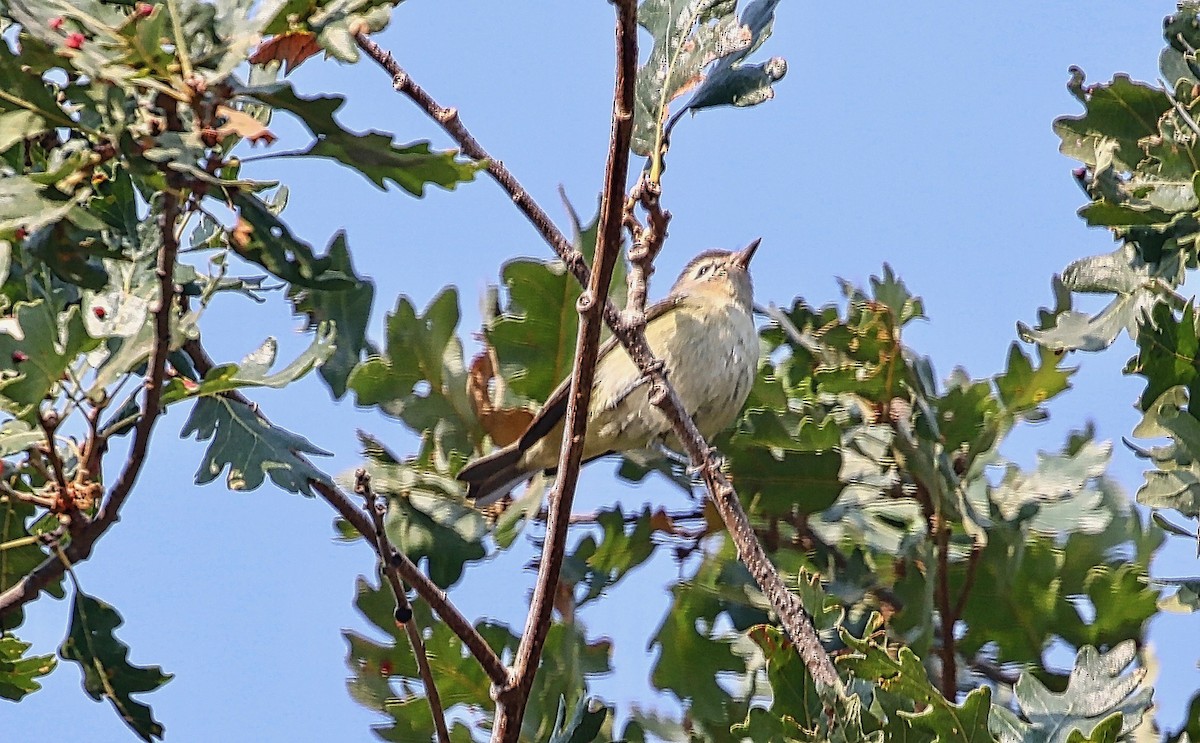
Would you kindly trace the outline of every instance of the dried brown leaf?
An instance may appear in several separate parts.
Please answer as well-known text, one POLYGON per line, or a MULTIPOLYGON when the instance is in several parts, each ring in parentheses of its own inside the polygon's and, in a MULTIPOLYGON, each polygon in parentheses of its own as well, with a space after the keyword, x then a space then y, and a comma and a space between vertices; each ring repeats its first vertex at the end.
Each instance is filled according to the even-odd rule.
POLYGON ((264 64, 271 61, 281 61, 284 66, 284 74, 288 75, 294 69, 310 57, 320 52, 321 48, 317 42, 315 34, 307 31, 294 31, 278 35, 262 43, 249 59, 252 64, 264 64))

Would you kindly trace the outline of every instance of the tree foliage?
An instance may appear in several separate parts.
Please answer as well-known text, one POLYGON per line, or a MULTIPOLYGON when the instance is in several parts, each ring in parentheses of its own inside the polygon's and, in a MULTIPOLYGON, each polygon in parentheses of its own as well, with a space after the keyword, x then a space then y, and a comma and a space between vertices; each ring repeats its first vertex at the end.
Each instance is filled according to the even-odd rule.
MULTIPOLYGON (((1194 305, 1178 293, 1200 250, 1200 8, 1187 3, 1166 21, 1161 87, 1121 77, 1093 86, 1076 70, 1068 88, 1086 111, 1055 122, 1063 153, 1080 161, 1084 222, 1112 230, 1117 250, 1071 263, 1053 282, 1054 306, 1019 328, 1003 369, 977 379, 958 369, 945 380, 905 338, 908 325, 925 318, 923 303, 887 265, 866 289, 846 283, 839 301, 771 304, 760 320, 761 363, 739 422, 715 441, 756 536, 810 617, 842 683, 834 691, 817 685, 711 503, 698 496, 689 512, 608 507, 574 523, 544 653, 521 726, 522 740, 1120 741, 1154 725, 1145 632, 1161 606, 1198 608, 1196 582, 1151 578, 1151 562, 1168 534, 1195 538, 1174 520, 1200 517, 1199 336, 1194 305), (1138 344, 1125 372, 1145 378, 1136 437, 1167 443, 1130 447, 1149 463, 1136 500, 1155 514, 1134 507, 1107 473, 1113 449, 1086 428, 1048 446, 1027 470, 1004 457, 1005 438, 1070 389, 1069 352, 1106 350, 1123 331, 1138 344), (576 615, 648 561, 675 559, 680 567, 665 615, 647 622, 653 686, 678 701, 673 713, 615 708, 589 691, 589 679, 613 672, 611 641, 576 615), (1096 315, 1073 308, 1083 293, 1111 299, 1096 315), (1072 669, 1055 662, 1052 647, 1075 653, 1072 669)), ((108 701, 134 734, 148 741, 165 733, 147 703, 172 674, 129 663, 116 609, 62 579, 62 565, 98 549, 139 469, 138 447, 161 408, 189 408, 181 436, 199 441, 197 485, 223 477, 231 490, 277 489, 322 498, 357 479, 328 475, 313 459, 328 453, 275 423, 245 395, 289 384, 317 369, 331 394, 398 421, 421 438, 417 451, 396 454, 365 432, 359 492, 381 500, 378 530, 364 530, 342 509, 337 533, 348 542, 366 538, 390 569, 408 560, 451 597, 467 572, 537 532, 547 480, 539 475, 500 510, 474 510, 454 476, 468 459, 514 440, 573 364, 581 291, 562 260, 519 258, 498 267, 481 328, 460 328, 460 291, 450 286, 422 308, 403 295, 390 304, 381 340, 367 337, 376 285, 355 271, 348 226, 318 251, 286 223, 287 185, 242 177, 243 146, 273 143, 272 116, 294 116, 312 137, 282 156, 331 159, 403 198, 472 182, 490 163, 383 132, 354 133, 338 122, 343 96, 310 94, 277 77, 319 53, 348 64, 360 60, 363 34, 383 30, 396 6, 394 0, 167 0, 153 3, 92 0, 8 0, 0 6, 0 343, 0 596, 0 696, 17 702, 58 665, 20 640, 21 606, 41 592, 73 596, 72 619, 58 657, 80 664, 87 695, 108 701), (309 348, 279 367, 271 338, 238 362, 214 363, 203 346, 204 315, 211 303, 277 290, 312 336, 309 348), (128 456, 108 444, 133 439, 128 456)), ((493 682, 467 638, 419 587, 411 606, 387 584, 388 571, 358 580, 356 605, 373 634, 345 631, 350 695, 379 714, 381 740, 430 741, 444 709, 451 741, 483 740, 492 728, 493 682), (441 700, 431 706, 424 662, 441 700)), ((636 16, 650 44, 636 73, 633 148, 657 189, 683 113, 767 102, 787 68, 783 59, 753 60, 770 36, 778 1, 644 0, 636 16)), ((629 481, 661 475, 692 492, 690 472, 660 452, 627 452, 618 472, 629 481)), ((522 628, 483 620, 472 631, 506 663, 520 647, 522 628)), ((573 214, 575 251, 591 261, 599 234, 573 214)), ((623 305, 629 264, 621 258, 611 296, 623 305)))

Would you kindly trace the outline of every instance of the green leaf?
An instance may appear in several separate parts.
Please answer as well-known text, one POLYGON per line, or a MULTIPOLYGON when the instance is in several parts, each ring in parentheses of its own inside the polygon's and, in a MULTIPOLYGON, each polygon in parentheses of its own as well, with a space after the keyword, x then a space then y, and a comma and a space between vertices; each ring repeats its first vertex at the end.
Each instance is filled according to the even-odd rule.
POLYGON ((240 88, 236 92, 299 117, 317 140, 308 149, 298 155, 330 158, 358 171, 381 190, 386 190, 388 180, 415 196, 422 197, 427 182, 452 190, 458 183, 471 181, 481 165, 459 160, 456 151, 434 152, 427 141, 398 146, 393 143, 392 135, 373 131, 360 135, 347 131, 336 122, 334 115, 347 100, 341 96, 318 96, 309 98, 297 95, 289 83, 280 82, 270 85, 240 88))
MULTIPOLYGON (((512 392, 535 401, 544 401, 558 384, 571 373, 579 320, 576 303, 583 289, 559 260, 521 259, 511 260, 502 267, 501 276, 508 300, 501 314, 484 325, 489 345, 496 351, 501 375, 512 392)), ((589 263, 594 255, 599 213, 585 227, 567 204, 574 227, 573 243, 589 263)), ((622 256, 615 265, 610 290, 610 298, 618 307, 625 303, 627 266, 622 256)))
POLYGON ((462 344, 455 334, 459 318, 458 296, 456 288, 448 287, 432 300, 423 314, 419 316, 408 297, 399 297, 395 311, 386 317, 386 347, 383 354, 370 357, 351 372, 347 384, 355 393, 357 405, 376 406, 385 413, 401 420, 416 432, 431 437, 443 456, 453 452, 466 456, 472 453, 482 434, 467 394, 467 375, 463 365, 462 344))
POLYGON ((1152 508, 1174 508, 1191 519, 1200 515, 1200 422, 1190 411, 1190 396, 1186 387, 1177 386, 1168 389, 1153 401, 1132 433, 1141 438, 1171 437, 1173 444, 1147 452, 1134 451, 1140 455, 1152 459, 1157 469, 1144 472, 1145 480, 1137 495, 1138 502, 1152 508))
POLYGON ((713 106, 730 105, 741 107, 755 105, 774 97, 773 84, 785 76, 787 69, 786 61, 780 57, 774 57, 766 62, 755 64, 746 63, 746 58, 760 47, 771 34, 775 10, 780 0, 756 0, 745 7, 738 21, 750 30, 752 42, 745 49, 721 58, 698 86, 683 110, 696 111, 713 106))
POLYGON ((1024 719, 1013 725, 1021 740, 1061 743, 1070 740, 1073 731, 1085 736, 1095 736, 1097 727, 1107 730, 1114 713, 1121 717, 1120 735, 1127 735, 1139 725, 1143 715, 1150 707, 1152 688, 1140 688, 1146 672, 1139 668, 1128 674, 1121 675, 1134 659, 1136 651, 1134 642, 1124 642, 1103 655, 1091 646, 1082 648, 1077 655, 1064 693, 1053 693, 1029 673, 1022 674, 1014 688, 1017 705, 1024 719))
MULTIPOLYGON (((57 519, 37 519, 34 505, 5 496, 0 498, 0 552, 0 593, 10 588, 31 572, 49 556, 38 543, 29 538, 53 530, 58 524, 57 519)), ((23 613, 19 609, 0 618, 0 632, 19 626, 23 620, 23 613)), ((65 595, 60 578, 46 587, 46 591, 57 598, 61 598, 65 595)))
POLYGON ((1097 149, 1105 139, 1116 143, 1114 157, 1119 166, 1130 171, 1146 156, 1139 141, 1159 134, 1159 119, 1171 109, 1171 102, 1163 91, 1149 85, 1133 81, 1127 75, 1117 74, 1112 82, 1091 86, 1083 100, 1086 110, 1083 116, 1058 118, 1054 123, 1054 129, 1062 141, 1060 152, 1092 166, 1098 161, 1097 149))
POLYGON ((353 267, 344 232, 339 232, 334 238, 327 252, 331 270, 352 278, 354 283, 350 287, 320 289, 293 285, 289 288, 288 297, 295 313, 307 317, 308 331, 318 329, 327 323, 333 322, 335 350, 320 366, 320 374, 328 385, 335 399, 340 399, 346 392, 349 375, 362 356, 367 346, 366 331, 374 299, 375 285, 372 280, 359 277, 353 267))
POLYGON ((715 639, 698 630, 698 625, 711 627, 721 606, 714 597, 688 583, 679 583, 672 590, 674 601, 650 642, 651 649, 658 647, 658 656, 651 674, 651 682, 656 688, 670 691, 678 698, 689 702, 692 715, 699 720, 723 720, 730 702, 730 695, 718 682, 718 675, 730 671, 745 672, 745 661, 733 652, 729 639, 715 639))
POLYGON ((762 651, 765 657, 768 682, 771 689, 772 702, 769 711, 770 717, 780 719, 806 729, 817 729, 824 720, 825 704, 812 678, 794 646, 783 631, 773 626, 759 625, 749 630, 749 637, 762 651))
POLYGON ((1092 534, 1104 531, 1112 517, 1099 489, 1093 486, 1096 479, 1104 475, 1111 459, 1111 443, 1099 444, 1089 441, 1075 452, 1056 455, 1039 452, 1037 468, 1031 473, 1023 473, 1011 464, 1003 479, 990 493, 991 501, 1006 520, 1022 520, 1034 531, 1045 534, 1066 536, 1073 533, 1092 534))
POLYGON ((25 653, 32 645, 10 635, 0 636, 0 698, 18 702, 27 695, 40 689, 41 685, 35 680, 39 677, 47 675, 54 670, 57 663, 53 655, 35 656, 25 657, 25 653))
MULTIPOLYGON (((1143 322, 1137 335, 1138 353, 1127 365, 1125 372, 1141 375, 1146 379, 1146 386, 1138 401, 1143 411, 1147 411, 1161 399, 1166 391, 1179 385, 1187 389, 1189 398, 1195 398, 1200 391, 1200 375, 1197 364, 1200 359, 1200 337, 1197 333, 1196 310, 1190 301, 1177 319, 1170 307, 1164 304, 1156 305, 1150 318, 1143 322)), ((1193 416, 1200 419, 1200 411, 1196 411, 1193 416)))
POLYGON ((1176 592, 1170 596, 1159 601, 1157 605, 1161 610, 1181 613, 1192 613, 1200 608, 1200 581, 1187 580, 1178 582, 1176 592))
POLYGON ((1057 366, 1060 360, 1051 350, 1039 348, 1040 365, 1035 368, 1030 359, 1016 342, 1010 348, 1006 372, 994 378, 1000 400, 1009 411, 1037 420, 1045 416, 1038 409, 1040 405, 1069 388, 1069 379, 1075 369, 1061 369, 1057 366))
POLYGON ((969 693, 961 706, 946 699, 931 683, 919 658, 908 647, 901 647, 894 651, 869 638, 860 640, 843 629, 842 639, 854 652, 839 658, 839 666, 846 668, 860 678, 877 683, 886 691, 911 701, 923 708, 918 713, 899 709, 889 716, 889 740, 900 739, 897 735, 907 735, 910 728, 931 733, 935 742, 959 741, 966 743, 994 743, 995 739, 989 729, 991 688, 984 686, 969 693))
POLYGON ((84 675, 84 689, 91 698, 98 701, 107 697, 121 718, 140 739, 147 741, 163 737, 163 726, 153 719, 150 707, 132 698, 133 694, 153 691, 171 680, 173 674, 164 674, 159 666, 142 667, 131 665, 127 659, 129 648, 112 634, 124 622, 120 615, 111 605, 77 590, 73 603, 72 618, 69 633, 59 650, 61 657, 79 664, 84 675))
POLYGON ((276 359, 278 343, 270 337, 255 351, 248 355, 237 364, 223 364, 212 368, 198 384, 176 377, 167 384, 162 397, 162 405, 168 405, 190 398, 215 396, 240 389, 256 387, 281 388, 297 380, 322 363, 334 353, 334 328, 329 324, 318 329, 313 342, 307 350, 283 368, 273 373, 270 370, 276 359))
POLYGON ((597 598, 618 582, 631 570, 647 561, 655 551, 656 545, 652 538, 658 527, 654 524, 655 516, 647 505, 630 530, 626 533, 625 514, 619 507, 603 510, 596 515, 596 523, 600 530, 599 537, 589 534, 583 537, 564 561, 560 580, 564 585, 573 587, 582 584, 585 589, 584 595, 575 597, 577 606, 581 606, 597 598))
POLYGON ((68 368, 80 355, 97 347, 100 342, 87 334, 78 306, 56 316, 45 299, 31 303, 23 302, 16 304, 12 317, 0 333, 0 407, 21 418, 31 414, 55 385, 61 381, 68 368))
POLYGON ((10 176, 0 179, 0 239, 9 240, 15 239, 19 229, 31 235, 44 227, 54 224, 65 217, 74 208, 72 202, 49 196, 52 191, 27 176, 10 176))
POLYGON ((294 237, 288 228, 262 199, 241 191, 233 191, 232 200, 249 232, 236 233, 233 242, 239 256, 262 266, 279 278, 295 286, 317 289, 348 290, 356 286, 356 277, 349 276, 333 264, 333 256, 317 257, 310 245, 294 237))
POLYGON ((769 36, 776 0, 758 0, 747 7, 743 21, 734 16, 735 3, 728 0, 648 0, 639 7, 638 21, 653 37, 654 43, 646 62, 639 70, 635 86, 635 118, 632 148, 639 155, 655 157, 652 179, 658 175, 672 101, 696 89, 696 97, 680 112, 723 104, 752 105, 772 97, 771 83, 783 76, 787 65, 779 58, 761 65, 746 65, 743 60, 769 36), (730 60, 710 69, 715 61, 730 60), (706 88, 703 83, 710 75, 713 79, 706 88))
POLYGON ((250 407, 240 402, 223 397, 203 397, 197 401, 181 432, 182 439, 194 435, 198 442, 211 440, 195 476, 196 483, 201 485, 212 481, 228 466, 227 486, 232 490, 256 490, 268 476, 274 484, 289 492, 313 496, 311 481, 330 483, 330 479, 303 458, 303 454, 330 455, 302 437, 272 425, 250 407))
POLYGON ((764 447, 732 446, 729 449, 731 478, 749 509, 756 514, 774 516, 792 513, 794 509, 807 514, 823 511, 831 506, 844 489, 839 474, 842 463, 842 457, 834 452, 802 452, 773 450, 764 447))
POLYGON ((1072 730, 1067 739, 1067 743, 1117 743, 1121 734, 1123 719, 1123 715, 1118 712, 1106 718, 1093 729, 1090 734, 1085 736, 1079 729, 1072 730))
MULTIPOLYGON (((988 643, 995 643, 997 662, 1040 662, 1044 648, 1058 628, 1056 613, 1063 602, 1062 551, 1048 538, 1028 539, 1019 531, 991 529, 987 544, 978 558, 974 584, 962 616, 967 628, 959 644, 959 651, 970 658, 988 643)), ((951 583, 960 583, 956 575, 951 583)))
POLYGON ((23 61, 18 55, 14 55, 7 43, 0 48, 0 77, 6 82, 0 96, 0 131, 0 151, 4 151, 22 139, 35 136, 53 126, 62 126, 70 121, 59 106, 51 89, 43 80, 40 74, 22 69, 23 61))
POLYGON ((466 563, 480 560, 487 555, 482 543, 485 526, 479 513, 461 504, 441 498, 413 494, 407 496, 401 495, 390 499, 385 521, 386 533, 395 547, 416 563, 427 560, 427 572, 432 580, 442 588, 448 588, 460 580, 466 563))
POLYGON ((555 734, 549 739, 549 743, 591 743, 596 740, 604 723, 608 718, 610 709, 599 702, 581 696, 575 706, 571 720, 566 720, 566 698, 560 698, 558 712, 554 725, 555 734))

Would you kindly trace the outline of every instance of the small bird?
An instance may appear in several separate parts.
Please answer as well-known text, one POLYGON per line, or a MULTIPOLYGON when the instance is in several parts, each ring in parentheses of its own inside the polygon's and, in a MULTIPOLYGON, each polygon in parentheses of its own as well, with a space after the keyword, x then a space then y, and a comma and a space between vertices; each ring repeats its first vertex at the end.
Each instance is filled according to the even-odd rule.
MULTIPOLYGON (((753 290, 748 268, 761 240, 756 240, 740 251, 705 250, 686 265, 667 297, 647 310, 646 339, 656 358, 663 362, 667 376, 700 432, 708 439, 732 423, 740 412, 755 379, 760 345, 752 315, 753 290)), ((667 417, 649 401, 649 384, 616 338, 610 338, 599 350, 583 452, 585 462, 613 453, 664 445, 677 451, 681 448, 667 417)), ((481 507, 501 499, 516 485, 542 470, 551 475, 558 466, 570 385, 569 377, 555 389, 519 440, 465 466, 456 477, 468 484, 468 497, 481 507)))

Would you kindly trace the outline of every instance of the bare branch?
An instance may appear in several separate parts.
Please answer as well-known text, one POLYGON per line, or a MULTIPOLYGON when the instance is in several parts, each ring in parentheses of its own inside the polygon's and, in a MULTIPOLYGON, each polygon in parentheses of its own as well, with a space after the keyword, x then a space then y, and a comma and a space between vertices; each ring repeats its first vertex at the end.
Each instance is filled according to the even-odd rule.
POLYGON ((654 270, 654 262, 662 248, 667 234, 667 228, 671 215, 662 209, 660 204, 661 190, 660 184, 651 180, 644 172, 638 183, 632 190, 625 206, 624 223, 630 232, 632 244, 629 253, 631 268, 628 277, 628 302, 622 321, 633 330, 644 330, 646 321, 645 308, 648 290, 648 281, 654 270), (635 208, 640 204, 647 213, 647 222, 644 227, 635 216, 635 208))
POLYGON ((385 505, 378 502, 370 482, 370 477, 364 469, 358 469, 355 478, 355 492, 365 499, 364 508, 372 517, 376 550, 384 567, 383 573, 387 578, 396 599, 395 622, 404 627, 417 664, 433 719, 439 743, 449 743, 450 739, 444 712, 428 661, 423 640, 407 598, 407 592, 396 570, 386 569, 396 551, 387 536, 384 523, 385 505))
POLYGON ((949 549, 950 527, 944 521, 939 511, 931 521, 934 529, 937 572, 935 590, 941 622, 941 633, 940 653, 942 662, 941 675, 941 692, 946 699, 952 702, 957 700, 957 668, 956 645, 954 634, 954 625, 957 619, 955 608, 951 605, 949 585, 949 549))
MULTIPOLYGON (((509 195, 517 207, 529 220, 542 237, 567 264, 572 273, 578 277, 589 272, 583 256, 561 232, 542 208, 520 184, 502 162, 490 156, 461 122, 457 109, 441 106, 402 69, 389 52, 381 48, 362 31, 355 34, 356 43, 392 77, 394 88, 414 101, 457 142, 463 154, 477 161, 486 163, 486 171, 509 195)), ((587 284, 586 278, 582 278, 580 283, 587 284)))
MULTIPOLYGON (((831 661, 820 644, 818 635, 795 594, 790 592, 758 541, 732 486, 720 469, 719 459, 700 433, 667 380, 645 339, 644 332, 627 327, 615 305, 609 302, 604 305, 604 319, 642 373, 663 391, 658 403, 687 451, 692 465, 698 468, 709 490, 710 495, 737 546, 738 554, 772 605, 819 688, 837 690, 842 686, 831 661)), ((590 284, 590 273, 581 256, 501 163, 490 156, 464 127, 455 110, 441 107, 395 62, 394 58, 360 32, 355 36, 360 48, 392 75, 395 89, 410 98, 450 134, 469 157, 487 162, 487 171, 505 190, 579 282, 586 287, 590 284)))
POLYGON ((491 740, 504 743, 516 743, 552 617, 554 600, 565 552, 572 504, 581 466, 603 318, 613 272, 620 253, 623 204, 633 126, 634 87, 637 61, 636 1, 618 0, 615 34, 617 53, 612 121, 606 171, 592 271, 577 304, 580 318, 557 480, 549 498, 548 534, 543 549, 534 595, 514 664, 509 688, 500 690, 491 740))
POLYGON ((47 558, 32 571, 0 595, 0 616, 34 599, 44 587, 61 576, 68 564, 74 564, 88 558, 96 541, 119 519, 119 511, 133 488, 148 453, 152 431, 161 411, 161 396, 170 342, 171 313, 175 303, 176 289, 173 278, 179 244, 174 231, 174 226, 180 214, 179 195, 169 187, 163 194, 163 208, 159 218, 159 227, 163 242, 157 258, 156 275, 159 287, 159 300, 153 311, 155 339, 144 381, 144 400, 126 462, 115 483, 92 521, 75 535, 60 556, 47 558))

